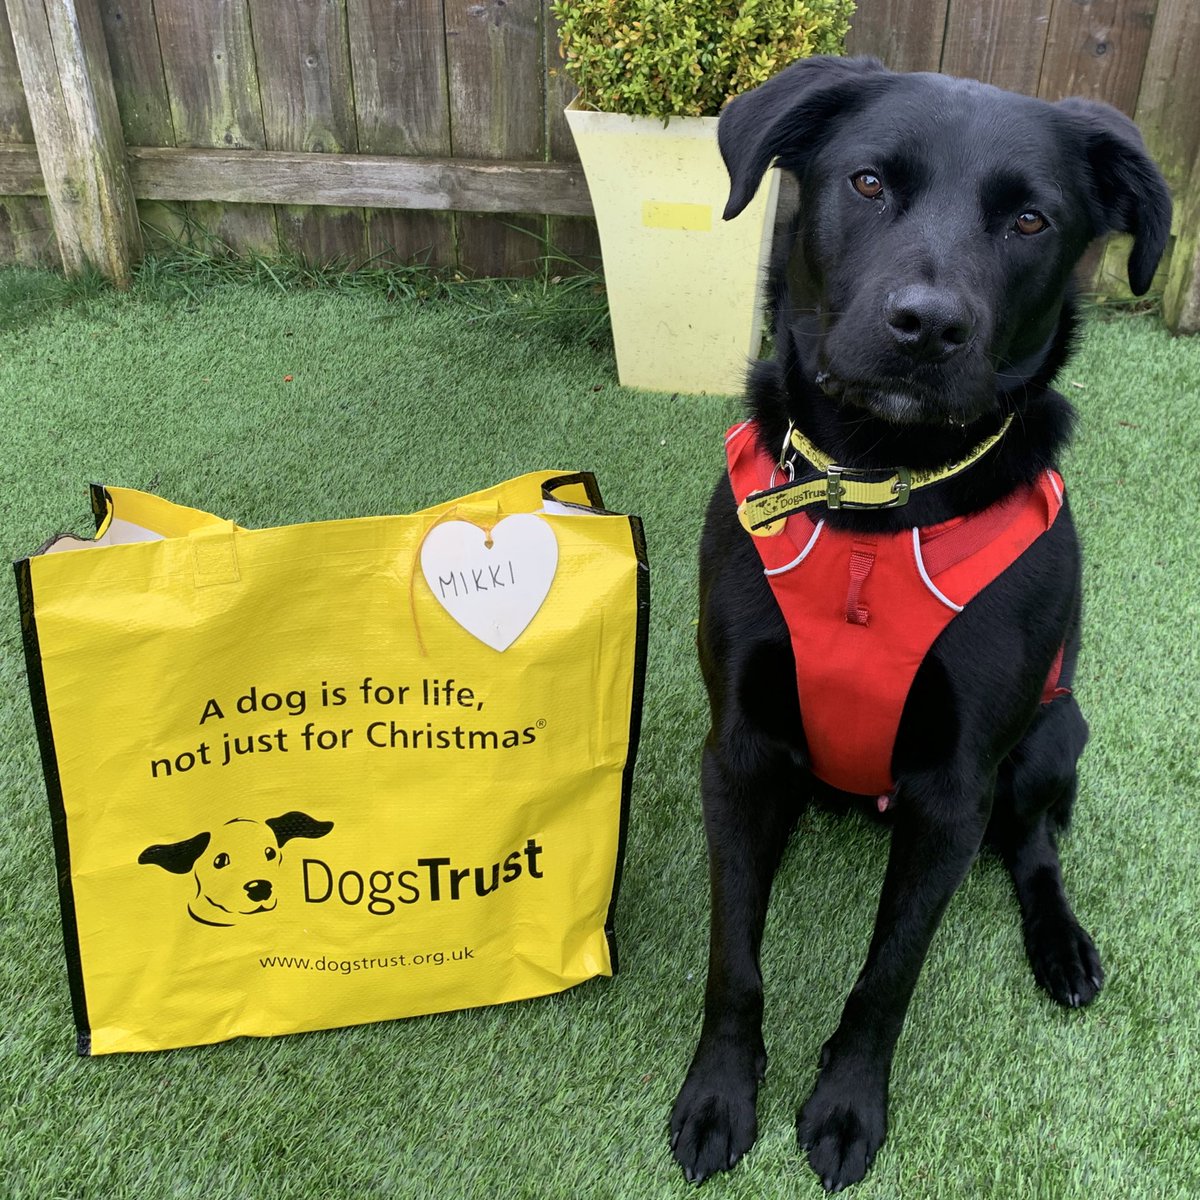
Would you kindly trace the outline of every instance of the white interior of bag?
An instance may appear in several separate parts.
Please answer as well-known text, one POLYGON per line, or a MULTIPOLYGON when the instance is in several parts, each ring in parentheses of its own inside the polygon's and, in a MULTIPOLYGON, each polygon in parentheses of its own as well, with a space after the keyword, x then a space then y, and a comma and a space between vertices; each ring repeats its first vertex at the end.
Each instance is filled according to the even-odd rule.
POLYGON ((60 534, 38 552, 45 554, 81 549, 164 540, 163 535, 130 522, 115 517, 110 520, 103 536, 92 539, 86 539, 67 534, 60 534))
POLYGON ((538 515, 598 515, 597 510, 591 507, 548 499, 546 499, 538 515))

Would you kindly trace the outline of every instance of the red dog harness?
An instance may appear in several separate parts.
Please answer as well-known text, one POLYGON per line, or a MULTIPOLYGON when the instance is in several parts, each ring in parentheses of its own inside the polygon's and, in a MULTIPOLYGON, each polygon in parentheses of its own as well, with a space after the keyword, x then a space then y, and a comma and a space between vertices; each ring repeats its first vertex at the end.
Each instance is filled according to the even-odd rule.
MULTIPOLYGON (((813 772, 826 783, 852 793, 879 796, 881 811, 894 784, 891 769, 892 752, 904 704, 917 670, 938 635, 962 608, 1052 526, 1062 506, 1062 479, 1049 470, 1032 486, 1025 487, 980 513, 924 528, 915 527, 896 533, 862 534, 829 528, 802 512, 792 514, 775 534, 753 537, 774 595, 787 623, 794 653, 802 717, 813 772)), ((770 486, 775 461, 759 448, 755 422, 748 421, 731 429, 725 440, 734 503, 770 486)), ((1067 692, 1057 686, 1063 656, 1060 649, 1043 692, 1043 702, 1067 692)))

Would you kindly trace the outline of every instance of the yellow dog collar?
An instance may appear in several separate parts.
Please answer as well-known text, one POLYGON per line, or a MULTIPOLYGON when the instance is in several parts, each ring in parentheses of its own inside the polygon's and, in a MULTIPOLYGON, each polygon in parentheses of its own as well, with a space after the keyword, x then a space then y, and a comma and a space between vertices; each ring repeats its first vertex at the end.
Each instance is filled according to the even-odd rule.
POLYGON ((839 465, 792 425, 789 429, 780 463, 780 469, 791 470, 787 460, 789 449, 795 451, 824 477, 813 480, 787 483, 749 494, 739 505, 738 514, 743 527, 759 537, 779 532, 786 517, 812 505, 822 503, 831 509, 884 509, 904 506, 913 491, 952 477, 973 464, 997 444, 1009 428, 1014 415, 1009 414, 997 432, 982 440, 964 457, 944 467, 917 471, 902 467, 892 468, 885 479, 868 479, 881 471, 839 465))

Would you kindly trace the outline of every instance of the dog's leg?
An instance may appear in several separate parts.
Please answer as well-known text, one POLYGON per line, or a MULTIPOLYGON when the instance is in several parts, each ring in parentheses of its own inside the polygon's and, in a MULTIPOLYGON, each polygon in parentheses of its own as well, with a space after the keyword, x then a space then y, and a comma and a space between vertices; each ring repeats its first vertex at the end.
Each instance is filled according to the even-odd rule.
POLYGON ((974 787, 964 787, 960 773, 949 770, 917 779, 902 780, 897 797, 897 817, 874 932, 865 965, 845 1005, 838 1028, 824 1046, 816 1086, 797 1118, 798 1139, 827 1191, 835 1191, 863 1179, 886 1135, 888 1082, 894 1048, 927 950, 947 905, 977 855, 987 823, 993 779, 979 778, 974 787))
POLYGON ((736 770, 711 739, 703 755, 701 783, 712 887, 709 963, 703 1027, 697 1050, 669 1121, 673 1153, 689 1182, 698 1183, 717 1171, 730 1169, 756 1140, 756 1094, 767 1065, 762 1033, 763 994, 759 955, 771 885, 796 814, 796 768, 790 752, 744 726, 738 737, 736 770))
POLYGON ((1077 784, 1076 763, 1087 738, 1087 725, 1074 698, 1060 698, 1042 710, 1029 731, 1001 767, 990 836, 995 841, 1011 874, 1021 911, 1026 951, 1037 982, 1060 1004, 1073 1008, 1091 1003, 1101 988, 1104 973, 1094 944, 1073 913, 1063 887, 1055 833, 1069 818, 1077 784))

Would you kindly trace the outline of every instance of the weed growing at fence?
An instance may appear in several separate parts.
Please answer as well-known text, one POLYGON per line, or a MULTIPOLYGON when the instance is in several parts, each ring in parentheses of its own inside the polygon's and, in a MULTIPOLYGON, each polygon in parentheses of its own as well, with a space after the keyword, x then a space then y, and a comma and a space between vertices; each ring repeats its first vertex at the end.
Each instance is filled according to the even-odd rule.
POLYGON ((112 286, 97 272, 89 272, 78 278, 68 278, 56 272, 19 267, 0 270, 0 330, 16 328, 29 324, 47 312, 80 303, 108 293, 112 286))
MULTIPOLYGON (((517 279, 474 278, 420 264, 393 265, 376 258, 358 266, 339 260, 320 263, 295 254, 276 258, 228 253, 216 242, 203 249, 176 240, 165 252, 147 257, 134 271, 134 292, 141 300, 198 304, 215 289, 235 285, 275 289, 285 294, 318 290, 382 298, 401 307, 408 305, 455 305, 466 309, 468 322, 492 322, 505 328, 533 326, 558 340, 604 347, 612 345, 604 280, 567 254, 553 252, 538 258, 533 276, 517 279)), ((16 268, 0 272, 0 330, 24 327, 54 309, 85 305, 111 291, 111 285, 96 271, 71 280, 51 271, 16 268)))

